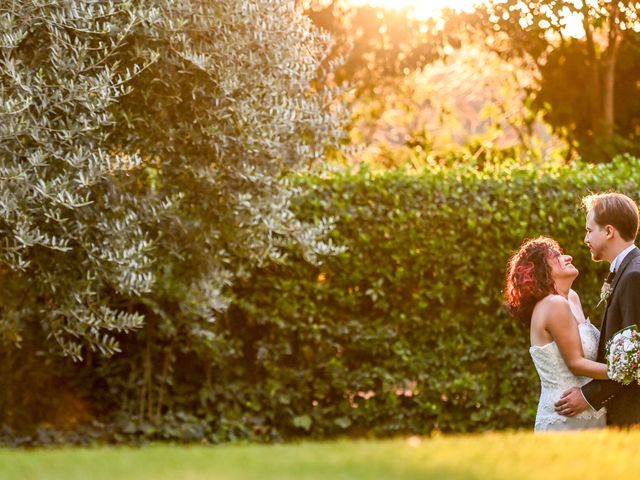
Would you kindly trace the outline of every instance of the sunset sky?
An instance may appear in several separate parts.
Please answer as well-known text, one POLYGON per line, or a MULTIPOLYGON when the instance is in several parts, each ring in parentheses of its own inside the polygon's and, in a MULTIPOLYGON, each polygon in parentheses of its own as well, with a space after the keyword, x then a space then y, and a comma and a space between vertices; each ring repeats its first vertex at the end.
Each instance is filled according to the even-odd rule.
POLYGON ((387 8, 408 8, 414 13, 416 17, 422 19, 439 15, 439 11, 446 7, 462 10, 471 10, 473 5, 479 2, 477 0, 347 0, 350 4, 359 5, 368 4, 374 6, 379 6, 387 8))
MULTIPOLYGON (((344 0, 348 3, 354 5, 362 5, 367 4, 376 7, 381 7, 393 9, 408 9, 417 19, 425 19, 431 17, 438 17, 440 12, 445 8, 450 8, 461 11, 469 11, 473 10, 473 6, 484 2, 484 0, 344 0)), ((564 34, 579 38, 585 35, 581 16, 572 14, 568 14, 565 18, 564 34)))

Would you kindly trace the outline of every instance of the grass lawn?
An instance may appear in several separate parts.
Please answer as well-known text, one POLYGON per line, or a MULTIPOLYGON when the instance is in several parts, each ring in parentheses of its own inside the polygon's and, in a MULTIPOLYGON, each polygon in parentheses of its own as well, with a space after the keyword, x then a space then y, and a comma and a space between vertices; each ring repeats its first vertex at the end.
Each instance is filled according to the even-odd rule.
POLYGON ((496 433, 467 436, 442 436, 420 439, 416 437, 383 441, 348 441, 271 445, 178 446, 154 445, 140 448, 120 447, 70 448, 30 450, 0 450, 0 480, 7 480, 103 480, 138 479, 169 480, 237 480, 251 479, 278 480, 333 479, 546 479, 593 479, 638 478, 640 470, 640 430, 621 432, 608 430, 594 432, 544 434, 520 433, 496 433))

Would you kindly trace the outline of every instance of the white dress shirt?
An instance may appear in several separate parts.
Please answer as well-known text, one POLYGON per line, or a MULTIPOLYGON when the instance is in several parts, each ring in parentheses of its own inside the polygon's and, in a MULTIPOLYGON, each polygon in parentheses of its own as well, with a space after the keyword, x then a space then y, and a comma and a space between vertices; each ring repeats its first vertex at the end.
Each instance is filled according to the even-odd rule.
POLYGON ((610 271, 612 272, 616 271, 627 255, 629 253, 635 248, 635 244, 632 244, 618 254, 611 263, 610 267, 610 271))

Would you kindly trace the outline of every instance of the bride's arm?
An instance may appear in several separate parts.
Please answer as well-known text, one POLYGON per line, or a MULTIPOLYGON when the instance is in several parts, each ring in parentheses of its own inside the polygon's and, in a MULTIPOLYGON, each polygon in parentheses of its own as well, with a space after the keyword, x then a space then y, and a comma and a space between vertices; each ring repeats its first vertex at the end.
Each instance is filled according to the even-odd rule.
POLYGON ((606 364, 600 363, 586 359, 583 355, 579 331, 577 324, 572 314, 568 301, 562 297, 554 295, 554 298, 550 300, 548 320, 546 323, 546 328, 551 334, 556 343, 565 362, 571 372, 575 375, 588 377, 601 380, 608 379, 606 364))

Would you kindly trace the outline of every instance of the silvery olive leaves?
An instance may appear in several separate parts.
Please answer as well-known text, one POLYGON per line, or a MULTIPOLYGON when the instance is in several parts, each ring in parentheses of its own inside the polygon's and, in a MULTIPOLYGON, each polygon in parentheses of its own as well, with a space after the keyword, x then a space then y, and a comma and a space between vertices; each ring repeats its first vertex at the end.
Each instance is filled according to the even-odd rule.
POLYGON ((334 104, 334 92, 317 79, 331 39, 311 26, 292 2, 282 1, 90 1, 45 2, 24 0, 2 3, 0 14, 0 275, 5 291, 1 306, 0 341, 18 346, 35 330, 58 343, 64 354, 80 360, 86 347, 107 356, 119 351, 121 335, 143 327, 144 315, 137 306, 141 298, 157 314, 169 318, 166 301, 174 302, 171 311, 184 315, 205 340, 211 336, 206 328, 228 304, 227 286, 254 265, 280 259, 293 244, 311 261, 339 250, 323 239, 332 227, 329 218, 310 225, 295 218, 289 207, 296 190, 290 187, 286 176, 316 163, 328 145, 338 145, 340 109, 334 104))

